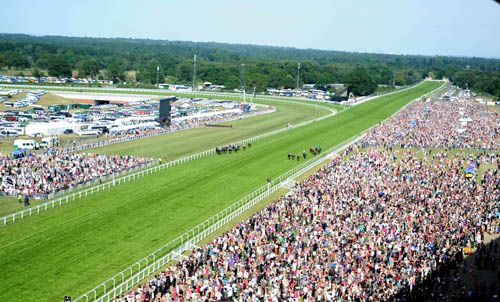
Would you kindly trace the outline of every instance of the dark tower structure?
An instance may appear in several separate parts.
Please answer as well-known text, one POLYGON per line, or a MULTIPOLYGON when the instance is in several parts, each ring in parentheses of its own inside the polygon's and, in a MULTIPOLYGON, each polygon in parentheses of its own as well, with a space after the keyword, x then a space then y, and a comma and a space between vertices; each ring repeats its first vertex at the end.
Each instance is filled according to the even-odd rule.
POLYGON ((171 124, 171 107, 170 103, 176 101, 178 97, 167 97, 169 98, 160 99, 159 108, 159 122, 161 126, 166 127, 170 126, 171 124))

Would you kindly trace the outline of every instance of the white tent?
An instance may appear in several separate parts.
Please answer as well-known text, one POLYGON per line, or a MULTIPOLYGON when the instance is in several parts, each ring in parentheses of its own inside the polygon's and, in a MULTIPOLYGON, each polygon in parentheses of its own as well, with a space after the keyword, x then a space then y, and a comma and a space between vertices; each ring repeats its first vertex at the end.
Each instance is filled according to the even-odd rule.
POLYGON ((49 123, 38 122, 40 123, 31 123, 26 126, 25 134, 28 135, 40 134, 45 135, 55 135, 64 133, 65 129, 70 129, 75 132, 80 130, 81 126, 77 123, 71 123, 64 121, 53 121, 49 123))

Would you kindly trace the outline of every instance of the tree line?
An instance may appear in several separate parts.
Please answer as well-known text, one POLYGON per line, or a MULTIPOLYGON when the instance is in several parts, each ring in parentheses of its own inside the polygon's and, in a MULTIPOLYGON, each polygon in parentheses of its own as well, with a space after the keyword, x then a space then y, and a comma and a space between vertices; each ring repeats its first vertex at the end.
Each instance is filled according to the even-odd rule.
POLYGON ((408 85, 416 83, 429 75, 437 78, 448 77, 458 85, 494 95, 500 96, 500 60, 494 59, 435 56, 396 55, 332 51, 218 43, 205 43, 141 39, 107 38, 83 38, 52 36, 39 37, 15 34, 0 34, 0 67, 10 69, 30 69, 35 77, 46 76, 69 77, 77 70, 79 77, 91 77, 95 79, 105 79, 120 83, 126 82, 132 85, 151 85, 156 84, 158 65, 160 69, 160 82, 181 83, 191 83, 193 78, 193 55, 197 54, 197 79, 223 85, 228 89, 240 88, 244 81, 247 87, 255 86, 259 92, 269 87, 284 88, 295 88, 297 84, 297 66, 300 61, 300 85, 313 82, 320 89, 331 83, 346 83, 355 95, 371 94, 380 85, 408 85))

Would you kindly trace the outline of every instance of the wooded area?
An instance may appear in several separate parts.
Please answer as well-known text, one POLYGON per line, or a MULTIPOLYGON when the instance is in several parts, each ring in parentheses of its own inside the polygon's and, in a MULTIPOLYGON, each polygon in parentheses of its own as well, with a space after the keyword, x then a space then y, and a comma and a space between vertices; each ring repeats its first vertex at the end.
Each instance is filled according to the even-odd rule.
POLYGON ((315 83, 321 90, 326 83, 346 83, 356 95, 370 94, 376 89, 378 84, 391 85, 406 85, 413 84, 430 75, 435 78, 447 77, 464 89, 467 83, 471 89, 500 97, 500 59, 435 56, 396 55, 316 50, 266 46, 137 39, 77 38, 71 37, 49 36, 38 37, 18 34, 0 34, 0 67, 10 69, 30 69, 34 77, 47 76, 70 77, 73 71, 78 71, 79 77, 91 76, 96 79, 108 79, 120 83, 125 81, 130 85, 139 85, 146 86, 156 83, 156 68, 160 65, 160 82, 177 83, 192 83, 193 73, 193 55, 197 54, 197 80, 223 85, 229 90, 242 86, 241 65, 245 63, 245 81, 247 86, 256 86, 259 92, 268 87, 296 88, 297 64, 301 63, 300 76, 300 83, 315 83))

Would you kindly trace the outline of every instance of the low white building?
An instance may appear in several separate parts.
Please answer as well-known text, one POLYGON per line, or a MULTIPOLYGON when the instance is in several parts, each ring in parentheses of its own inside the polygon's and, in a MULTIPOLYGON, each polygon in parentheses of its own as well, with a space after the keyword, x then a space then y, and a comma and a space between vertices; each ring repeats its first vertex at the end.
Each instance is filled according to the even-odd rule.
POLYGON ((64 133, 65 130, 70 129, 74 132, 81 130, 81 125, 78 123, 72 123, 65 121, 52 121, 49 123, 39 122, 35 123, 31 123, 26 126, 25 131, 25 135, 31 135, 40 134, 45 136, 50 135, 55 135, 64 133))

